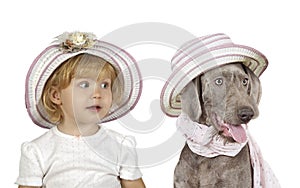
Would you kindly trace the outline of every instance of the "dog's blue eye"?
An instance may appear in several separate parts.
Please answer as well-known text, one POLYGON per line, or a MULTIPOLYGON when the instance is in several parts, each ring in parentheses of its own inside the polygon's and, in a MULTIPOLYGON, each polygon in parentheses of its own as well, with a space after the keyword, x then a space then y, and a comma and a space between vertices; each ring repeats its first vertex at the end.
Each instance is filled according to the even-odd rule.
POLYGON ((242 82, 243 86, 246 86, 248 83, 248 78, 244 78, 242 82))
POLYGON ((219 78, 215 80, 215 84, 219 86, 223 84, 223 79, 221 78, 219 78))

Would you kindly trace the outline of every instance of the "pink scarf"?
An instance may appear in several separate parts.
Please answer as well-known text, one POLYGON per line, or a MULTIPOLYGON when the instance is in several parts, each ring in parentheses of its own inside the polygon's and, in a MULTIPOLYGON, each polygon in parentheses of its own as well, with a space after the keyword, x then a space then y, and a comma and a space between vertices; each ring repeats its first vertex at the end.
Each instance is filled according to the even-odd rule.
POLYGON ((254 188, 281 188, 278 181, 268 164, 263 160, 260 150, 258 146, 251 136, 245 125, 244 128, 247 134, 247 141, 243 143, 234 143, 224 142, 223 138, 217 134, 215 128, 212 126, 209 127, 205 125, 192 121, 186 114, 182 113, 177 120, 177 128, 182 132, 184 136, 187 140, 187 143, 192 152, 205 157, 209 157, 209 158, 221 155, 232 156, 230 157, 236 156, 247 143, 248 143, 250 149, 251 163, 253 170, 253 176, 254 180, 253 182, 254 188))

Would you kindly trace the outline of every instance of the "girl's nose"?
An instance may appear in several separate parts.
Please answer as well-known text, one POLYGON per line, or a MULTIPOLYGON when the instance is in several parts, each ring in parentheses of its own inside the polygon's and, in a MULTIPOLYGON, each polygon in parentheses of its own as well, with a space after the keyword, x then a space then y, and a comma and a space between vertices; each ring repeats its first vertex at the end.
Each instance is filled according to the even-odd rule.
POLYGON ((101 98, 101 88, 96 86, 94 87, 93 98, 97 98, 95 99, 100 98, 101 98))

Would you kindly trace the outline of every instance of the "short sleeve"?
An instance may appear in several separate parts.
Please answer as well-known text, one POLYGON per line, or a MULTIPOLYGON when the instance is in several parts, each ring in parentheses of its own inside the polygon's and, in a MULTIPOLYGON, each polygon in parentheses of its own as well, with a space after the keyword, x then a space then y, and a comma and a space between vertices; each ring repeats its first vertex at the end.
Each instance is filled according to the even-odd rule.
POLYGON ((42 166, 42 160, 41 155, 38 148, 34 143, 27 142, 22 144, 21 151, 21 157, 19 167, 19 176, 16 182, 16 184, 20 185, 31 186, 42 186, 43 173, 42 166))
POLYGON ((122 144, 120 165, 120 177, 121 179, 130 180, 134 180, 138 179, 142 177, 142 174, 138 166, 138 158, 136 150, 136 143, 134 137, 127 136, 123 138, 122 144))

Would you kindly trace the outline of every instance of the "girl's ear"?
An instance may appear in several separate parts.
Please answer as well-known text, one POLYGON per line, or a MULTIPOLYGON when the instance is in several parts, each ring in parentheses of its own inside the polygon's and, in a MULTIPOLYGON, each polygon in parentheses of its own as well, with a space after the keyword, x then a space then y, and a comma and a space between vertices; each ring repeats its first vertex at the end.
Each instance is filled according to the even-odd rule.
POLYGON ((61 105, 62 103, 61 99, 61 95, 60 90, 56 87, 52 86, 50 90, 50 99, 54 104, 61 105))

